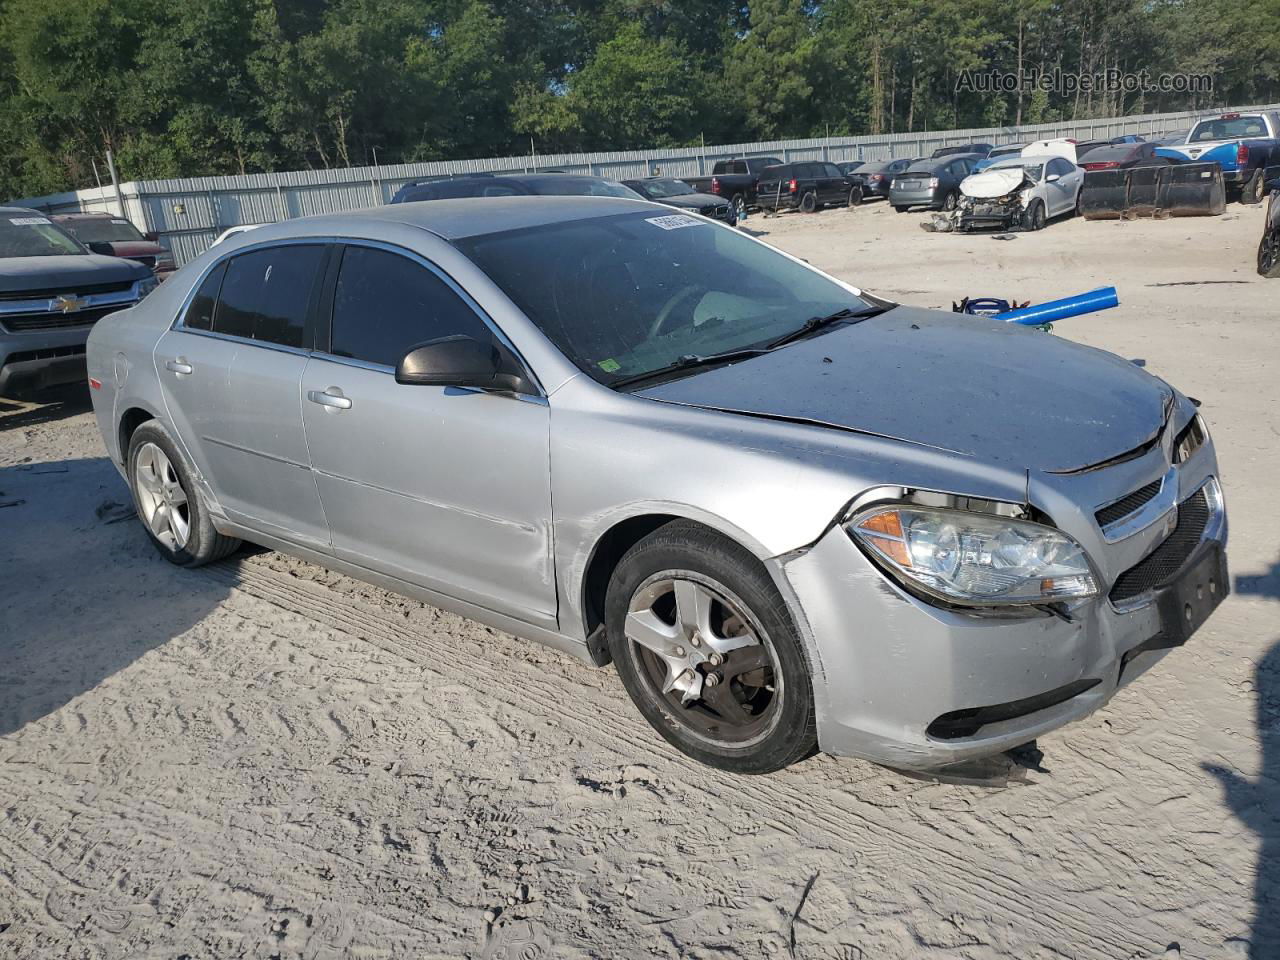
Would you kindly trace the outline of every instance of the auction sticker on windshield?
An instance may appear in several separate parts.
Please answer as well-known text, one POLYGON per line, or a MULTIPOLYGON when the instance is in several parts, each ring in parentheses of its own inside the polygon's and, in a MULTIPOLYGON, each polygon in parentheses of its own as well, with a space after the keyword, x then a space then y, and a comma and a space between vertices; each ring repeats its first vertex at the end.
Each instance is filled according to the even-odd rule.
POLYGON ((47 218, 41 217, 24 217, 22 218, 10 218, 10 223, 14 225, 32 225, 49 224, 50 222, 47 218))
POLYGON ((673 230, 682 228, 702 225, 702 221, 686 215, 669 215, 652 218, 647 218, 646 222, 653 224, 665 230, 673 230))

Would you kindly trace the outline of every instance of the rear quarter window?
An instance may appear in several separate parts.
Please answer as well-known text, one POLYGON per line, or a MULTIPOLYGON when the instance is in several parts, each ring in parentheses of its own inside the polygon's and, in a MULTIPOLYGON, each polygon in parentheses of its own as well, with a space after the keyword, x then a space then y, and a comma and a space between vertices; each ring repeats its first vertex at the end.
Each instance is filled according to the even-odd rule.
POLYGON ((204 279, 188 307, 183 320, 184 327, 194 330, 212 331, 213 327, 214 312, 220 288, 226 271, 227 264, 225 260, 216 266, 204 279))

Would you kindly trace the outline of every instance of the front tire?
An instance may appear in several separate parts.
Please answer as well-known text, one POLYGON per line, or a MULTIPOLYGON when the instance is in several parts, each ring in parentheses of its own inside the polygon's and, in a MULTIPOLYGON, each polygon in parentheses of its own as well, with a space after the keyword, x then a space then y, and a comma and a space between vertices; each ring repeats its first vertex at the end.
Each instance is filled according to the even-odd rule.
POLYGON ((1030 232, 1035 232, 1043 229, 1045 222, 1045 208, 1043 202, 1038 199, 1034 199, 1026 212, 1024 219, 1025 229, 1030 232))
POLYGON ((779 770, 817 751, 816 724, 809 667, 802 643, 782 597, 759 562, 740 546, 698 524, 678 520, 659 529, 629 550, 615 568, 606 595, 606 630, 612 658, 622 682, 642 715, 665 739, 688 756, 712 767, 742 774, 762 774, 779 770))
POLYGON ((1264 234, 1259 246, 1257 260, 1257 273, 1267 279, 1280 279, 1280 231, 1271 231, 1264 234))
POLYGON ((193 472, 160 421, 150 420, 138 427, 130 437, 127 474, 138 515, 152 543, 164 558, 178 566, 194 567, 224 558, 240 546, 240 540, 219 534, 213 526, 208 510, 193 480, 193 472))

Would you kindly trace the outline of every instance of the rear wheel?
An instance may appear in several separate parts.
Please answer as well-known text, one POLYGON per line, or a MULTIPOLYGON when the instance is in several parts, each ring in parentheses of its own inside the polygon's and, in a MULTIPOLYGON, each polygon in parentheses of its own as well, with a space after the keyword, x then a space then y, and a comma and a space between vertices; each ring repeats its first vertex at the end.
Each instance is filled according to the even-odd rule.
POLYGON ((799 209, 804 213, 812 213, 816 211, 818 205, 816 193, 811 191, 804 194, 801 199, 799 209))
POLYGON ((214 528, 208 510, 192 479, 192 472, 163 425, 152 419, 138 427, 130 438, 127 473, 137 512, 152 543, 165 559, 179 566, 196 566, 222 559, 239 547, 240 540, 219 534, 214 528))
POLYGON ((1242 188, 1240 198, 1240 203, 1255 205, 1262 202, 1264 192, 1263 177, 1263 171, 1259 167, 1242 188))
POLYGON ((733 196, 730 202, 732 209, 732 215, 734 222, 742 219, 746 213, 746 204, 744 195, 740 193, 733 196))
POLYGON ((608 642, 621 680, 641 713, 662 736, 687 755, 711 766, 739 773, 767 773, 794 763, 816 751, 816 726, 809 669, 801 642, 781 596, 760 564, 740 546, 699 525, 681 520, 664 526, 627 552, 612 576, 605 601, 608 642))
POLYGON ((895 212, 902 213, 908 212, 910 208, 907 206, 902 206, 894 205, 893 208, 895 212))
POLYGON ((1024 215, 1024 221, 1025 229, 1032 232, 1041 230, 1045 224, 1045 208, 1043 202, 1038 199, 1034 199, 1024 215))
POLYGON ((1257 272, 1263 277, 1273 279, 1280 279, 1280 230, 1265 233, 1259 245, 1257 260, 1257 272))
POLYGON ((850 190, 848 197, 847 206, 852 207, 859 206, 863 200, 863 192, 861 186, 853 186, 850 190))
POLYGON ((949 212, 955 209, 958 201, 958 192, 953 190, 946 195, 943 201, 942 208, 945 211, 949 212))

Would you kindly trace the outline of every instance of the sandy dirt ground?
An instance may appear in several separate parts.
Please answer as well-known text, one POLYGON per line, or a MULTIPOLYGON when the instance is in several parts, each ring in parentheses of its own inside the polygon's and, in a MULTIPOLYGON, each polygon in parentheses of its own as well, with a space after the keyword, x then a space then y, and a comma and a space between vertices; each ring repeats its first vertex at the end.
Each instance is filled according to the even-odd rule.
POLYGON ((640 720, 614 675, 273 552, 250 551, 196 572, 163 563, 130 513, 126 487, 107 460, 84 400, 73 392, 47 404, 0 403, 0 504, 0 551, 0 958, 616 958, 1107 958, 1280 956, 1280 419, 1280 285, 1251 272, 1262 211, 1233 205, 1222 219, 1134 223, 1061 222, 1011 241, 922 233, 919 216, 874 206, 747 221, 769 241, 878 294, 915 305, 946 307, 963 294, 1042 300, 1115 283, 1121 308, 1059 324, 1056 332, 1132 357, 1202 401, 1219 450, 1231 517, 1234 594, 1199 634, 1095 716, 1041 740, 1047 771, 1001 791, 918 782, 863 762, 820 756, 768 778, 727 777, 683 760, 640 720))

